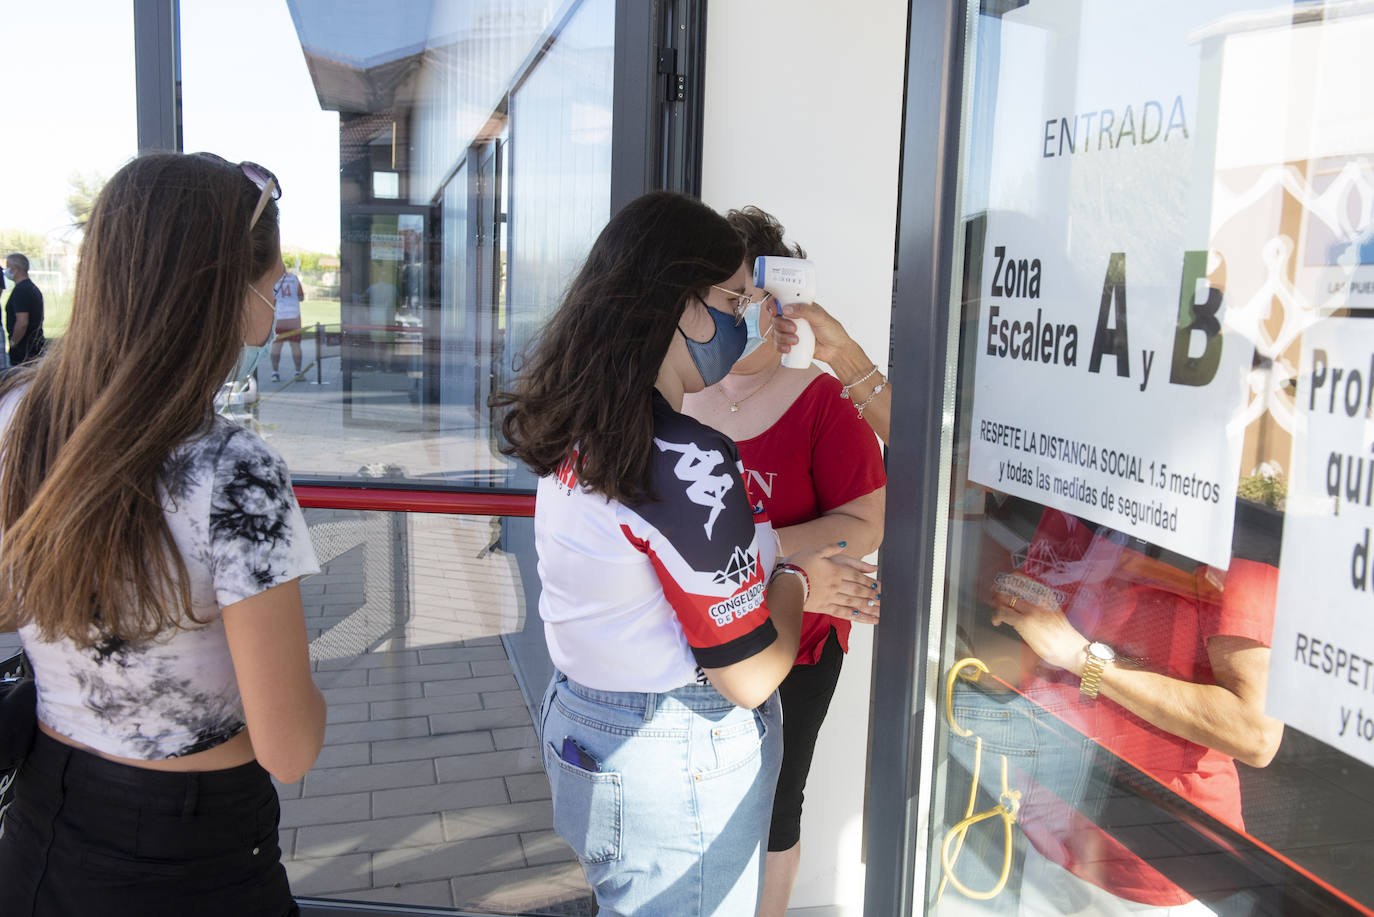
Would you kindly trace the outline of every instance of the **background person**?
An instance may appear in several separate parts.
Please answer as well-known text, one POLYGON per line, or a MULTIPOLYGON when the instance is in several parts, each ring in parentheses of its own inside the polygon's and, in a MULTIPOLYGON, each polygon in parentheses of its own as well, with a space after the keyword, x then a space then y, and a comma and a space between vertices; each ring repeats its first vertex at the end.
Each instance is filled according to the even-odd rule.
POLYGON ((0 517, 4 546, 0 574, 10 586, 0 594, 0 629, 17 626, 35 675, 39 734, 21 769, 0 840, 0 884, 5 915, 283 915, 297 913, 280 860, 277 797, 268 775, 289 783, 301 778, 321 750, 325 701, 311 680, 298 578, 319 570, 283 461, 261 438, 213 414, 213 398, 227 376, 246 376, 266 346, 274 323, 271 289, 281 274, 275 177, 259 166, 209 156, 156 153, 133 159, 110 179, 94 206, 81 251, 70 327, 51 356, 0 381, 0 517))
POLYGON ((763 856, 782 741, 776 689, 796 659, 802 612, 856 607, 877 593, 866 574, 874 569, 827 546, 796 552, 790 565, 774 569, 775 541, 765 513, 751 504, 734 445, 721 433, 679 413, 684 395, 720 381, 743 350, 746 335, 734 312, 747 284, 741 242, 725 220, 698 200, 660 191, 632 201, 605 225, 512 393, 493 396, 492 406, 509 408, 502 423, 509 449, 540 475, 535 524, 546 638, 557 672, 546 694, 541 717, 542 750, 552 792, 555 828, 576 852, 604 914, 754 915, 759 900, 763 856))
MULTIPOLYGON (((878 549, 883 535, 885 476, 880 446, 851 403, 843 398, 840 382, 814 365, 804 369, 785 369, 773 341, 772 307, 767 294, 749 285, 738 302, 749 309, 750 349, 718 383, 684 398, 684 413, 727 434, 737 446, 754 501, 763 503, 785 554, 820 544, 841 542, 846 554, 859 559, 878 549)), ((877 624, 878 616, 865 600, 855 608, 833 608, 831 613, 806 613, 793 667, 778 689, 783 708, 784 752, 772 811, 761 916, 784 915, 800 862, 800 826, 803 798, 819 729, 827 713, 839 676, 853 621, 877 624)), ((800 247, 785 245, 783 228, 772 216, 754 206, 728 212, 727 219, 745 244, 746 276, 758 256, 806 257, 800 247)))
POLYGON ((11 366, 18 366, 36 358, 42 353, 45 343, 43 330, 44 304, 42 293, 29 276, 29 259, 24 254, 16 252, 7 255, 5 273, 14 284, 5 308, 5 327, 8 344, 8 355, 11 366))
POLYGON ((294 364, 296 381, 300 381, 302 368, 301 315, 301 304, 304 293, 301 283, 294 273, 287 271, 273 287, 276 317, 275 330, 276 336, 272 344, 270 353, 273 382, 280 382, 279 363, 283 344, 289 341, 294 364))

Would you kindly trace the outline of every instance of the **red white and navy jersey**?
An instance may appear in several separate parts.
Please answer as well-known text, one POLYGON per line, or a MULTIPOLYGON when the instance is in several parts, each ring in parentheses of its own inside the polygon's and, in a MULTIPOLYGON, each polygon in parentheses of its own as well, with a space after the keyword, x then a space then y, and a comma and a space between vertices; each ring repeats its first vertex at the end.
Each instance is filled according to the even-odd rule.
POLYGON ((540 609, 551 659, 556 667, 578 683, 603 690, 661 692, 704 680, 700 668, 718 668, 752 657, 778 639, 765 599, 768 574, 775 561, 775 540, 763 509, 751 506, 735 444, 723 434, 675 411, 655 392, 652 483, 658 500, 631 506, 585 490, 577 483, 571 458, 539 483, 534 520, 542 589, 540 609))

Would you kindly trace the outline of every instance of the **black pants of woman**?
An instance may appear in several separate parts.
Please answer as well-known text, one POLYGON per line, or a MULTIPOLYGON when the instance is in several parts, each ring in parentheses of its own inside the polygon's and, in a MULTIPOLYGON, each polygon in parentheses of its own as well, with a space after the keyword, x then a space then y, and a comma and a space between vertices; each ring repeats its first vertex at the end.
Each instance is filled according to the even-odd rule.
POLYGON ((836 632, 831 628, 820 657, 814 665, 795 665, 780 685, 778 691, 782 702, 784 746, 782 767, 777 784, 767 851, 774 852, 789 850, 800 842, 800 828, 804 792, 812 762, 818 734, 835 692, 844 657, 836 632))
POLYGON ((299 913, 290 893, 278 846, 279 801, 267 773, 255 762, 225 770, 195 773, 165 773, 116 764, 58 742, 41 733, 18 775, 14 802, 5 814, 0 842, 0 912, 9 917, 65 917, 69 915, 230 917, 294 915, 299 913))

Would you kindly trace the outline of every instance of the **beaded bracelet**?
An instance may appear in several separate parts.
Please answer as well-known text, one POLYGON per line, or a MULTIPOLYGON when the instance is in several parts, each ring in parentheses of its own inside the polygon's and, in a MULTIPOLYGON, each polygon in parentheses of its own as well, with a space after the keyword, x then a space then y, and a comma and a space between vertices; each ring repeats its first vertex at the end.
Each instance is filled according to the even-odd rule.
POLYGON ((882 383, 876 385, 868 397, 861 403, 856 406, 856 410, 859 417, 862 418, 866 407, 885 389, 889 387, 890 383, 885 377, 882 383))
POLYGON ((804 569, 796 564, 784 562, 776 565, 769 578, 769 585, 779 575, 786 574, 796 576, 801 580, 803 587, 803 607, 809 599, 810 589, 809 579, 804 569))
POLYGON ((859 385, 874 375, 879 372, 878 368, 875 363, 871 370, 855 381, 843 386, 840 393, 842 398, 848 398, 851 389, 859 385))

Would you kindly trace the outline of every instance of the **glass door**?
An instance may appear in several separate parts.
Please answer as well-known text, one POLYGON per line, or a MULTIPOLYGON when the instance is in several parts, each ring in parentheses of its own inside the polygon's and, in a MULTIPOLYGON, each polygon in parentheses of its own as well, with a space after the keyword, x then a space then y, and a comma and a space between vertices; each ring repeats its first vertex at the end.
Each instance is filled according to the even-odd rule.
POLYGON ((954 222, 948 232, 950 383, 944 390, 939 557, 925 709, 928 740, 922 812, 924 889, 912 909, 932 913, 1124 913, 1157 906, 1185 913, 1369 913, 1374 901, 1369 860, 1374 843, 1374 747, 1362 731, 1369 694, 1369 491, 1371 333, 1367 255, 1374 224, 1374 107, 1367 92, 1374 66, 1360 48, 1374 32, 1368 8, 1344 3, 1179 2, 1107 6, 1072 0, 1016 0, 965 5, 954 222))

